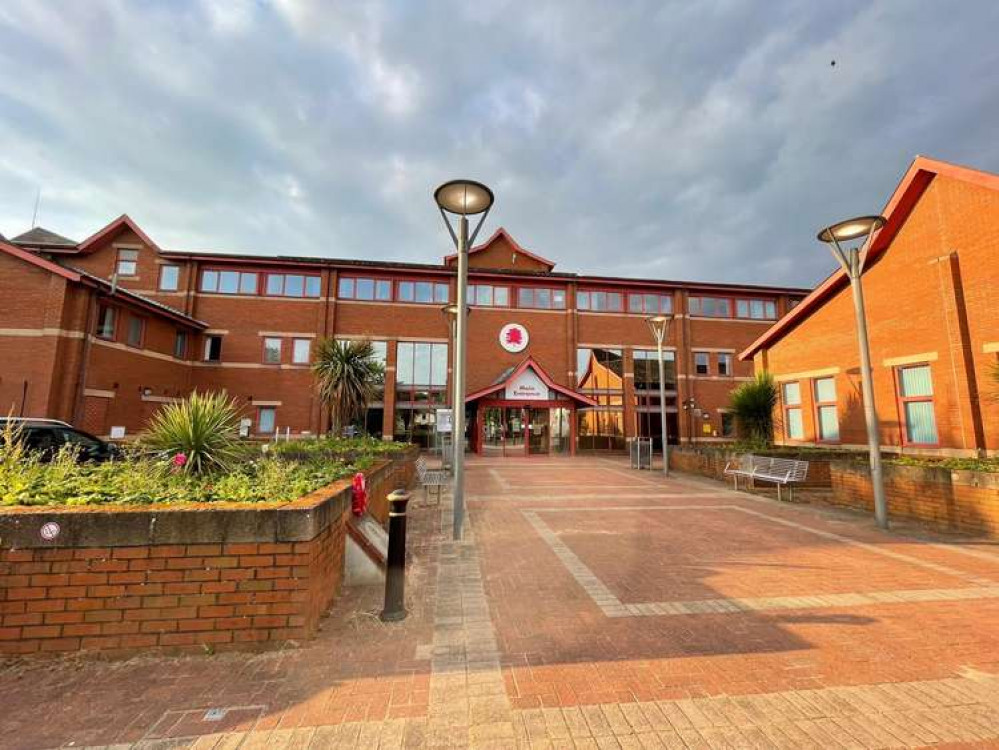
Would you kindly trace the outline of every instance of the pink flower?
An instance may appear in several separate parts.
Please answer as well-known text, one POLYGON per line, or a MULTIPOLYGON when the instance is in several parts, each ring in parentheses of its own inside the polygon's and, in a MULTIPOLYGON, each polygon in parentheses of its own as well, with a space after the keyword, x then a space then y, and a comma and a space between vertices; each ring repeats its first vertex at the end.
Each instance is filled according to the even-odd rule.
POLYGON ((179 453, 174 455, 172 462, 173 466, 178 469, 186 465, 187 461, 187 456, 183 453, 179 453))

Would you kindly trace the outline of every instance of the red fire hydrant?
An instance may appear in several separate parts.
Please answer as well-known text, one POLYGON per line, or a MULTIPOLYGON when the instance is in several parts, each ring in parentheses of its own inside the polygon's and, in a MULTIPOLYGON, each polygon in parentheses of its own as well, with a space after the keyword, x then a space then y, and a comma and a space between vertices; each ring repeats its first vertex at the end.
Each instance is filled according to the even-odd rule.
POLYGON ((363 473, 359 472, 354 475, 352 482, 352 511, 355 516, 362 516, 366 511, 368 501, 366 487, 366 481, 363 473))

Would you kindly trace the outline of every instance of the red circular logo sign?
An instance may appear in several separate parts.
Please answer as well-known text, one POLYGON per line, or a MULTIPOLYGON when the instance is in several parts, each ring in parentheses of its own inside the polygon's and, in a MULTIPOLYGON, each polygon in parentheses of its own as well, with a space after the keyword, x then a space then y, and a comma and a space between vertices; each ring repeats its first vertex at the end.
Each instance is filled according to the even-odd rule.
POLYGON ((499 337, 499 341, 502 347, 507 351, 513 353, 518 353, 523 351, 527 348, 529 341, 529 335, 527 330, 523 325, 516 323, 511 323, 506 325, 500 330, 499 337))

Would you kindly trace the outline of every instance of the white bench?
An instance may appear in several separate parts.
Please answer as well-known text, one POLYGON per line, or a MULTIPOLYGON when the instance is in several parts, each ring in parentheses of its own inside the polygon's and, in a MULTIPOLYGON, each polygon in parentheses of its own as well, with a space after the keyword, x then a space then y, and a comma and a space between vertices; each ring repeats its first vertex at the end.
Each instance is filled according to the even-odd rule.
POLYGON ((757 479, 772 482, 777 484, 778 500, 781 500, 781 486, 788 486, 790 491, 790 498, 793 502, 794 484, 803 482, 807 476, 808 462, 799 460, 759 456, 752 454, 743 454, 737 461, 728 461, 723 474, 733 476, 735 489, 738 490, 738 480, 740 476, 748 478, 751 485, 757 479))
POLYGON ((450 485, 450 479, 447 471, 440 469, 432 469, 428 468, 424 457, 421 456, 417 458, 415 466, 418 480, 427 494, 427 498, 429 501, 429 488, 436 488, 436 493, 437 503, 439 505, 443 488, 450 485))

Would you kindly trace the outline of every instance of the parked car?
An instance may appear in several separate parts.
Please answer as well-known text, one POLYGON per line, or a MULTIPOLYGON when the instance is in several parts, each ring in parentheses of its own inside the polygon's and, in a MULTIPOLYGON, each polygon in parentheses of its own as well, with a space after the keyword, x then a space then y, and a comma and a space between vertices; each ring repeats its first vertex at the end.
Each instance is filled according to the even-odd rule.
POLYGON ((3 434, 8 424, 13 423, 19 428, 26 446, 31 450, 40 452, 45 460, 50 460, 65 444, 78 447, 78 454, 80 462, 103 462, 122 455, 120 448, 116 445, 102 440, 88 433, 73 427, 67 423, 56 420, 27 418, 0 418, 0 443, 4 440, 3 434))

